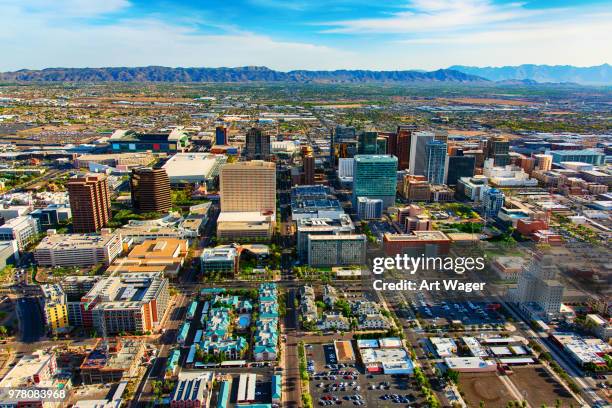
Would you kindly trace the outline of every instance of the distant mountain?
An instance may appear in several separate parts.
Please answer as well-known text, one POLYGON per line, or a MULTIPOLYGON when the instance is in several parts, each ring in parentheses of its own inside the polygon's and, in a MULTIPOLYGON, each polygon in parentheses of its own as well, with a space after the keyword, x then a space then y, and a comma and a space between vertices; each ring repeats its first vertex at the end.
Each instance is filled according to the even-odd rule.
POLYGON ((155 66, 146 67, 70 68, 49 68, 41 70, 22 70, 11 72, 0 73, 0 81, 32 81, 55 82, 105 82, 109 81, 122 82, 262 82, 331 83, 370 83, 377 82, 381 83, 422 82, 488 82, 487 80, 477 76, 453 70, 445 69, 430 72, 410 71, 378 71, 356 70, 316 71, 299 70, 286 72, 272 70, 266 67, 206 68, 174 68, 155 66))
POLYGON ((579 67, 567 65, 557 66, 527 64, 518 66, 490 67, 483 67, 463 66, 457 65, 449 67, 450 70, 456 70, 467 74, 479 76, 494 81, 519 80, 531 80, 539 82, 544 82, 563 83, 567 82, 591 85, 607 85, 612 84, 612 66, 607 64, 589 67, 579 67))

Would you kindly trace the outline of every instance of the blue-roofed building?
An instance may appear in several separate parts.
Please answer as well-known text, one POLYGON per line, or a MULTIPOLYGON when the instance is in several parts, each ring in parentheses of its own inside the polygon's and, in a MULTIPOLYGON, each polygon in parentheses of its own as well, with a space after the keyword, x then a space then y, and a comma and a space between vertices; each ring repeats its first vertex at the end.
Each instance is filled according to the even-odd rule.
POLYGON ((231 388, 231 384, 232 384, 231 380, 226 380, 221 383, 220 388, 217 399, 217 408, 227 408, 229 401, 230 394, 231 388))
POLYGON ((330 218, 335 219, 340 217, 344 212, 339 200, 332 195, 328 187, 320 185, 314 185, 310 186, 297 186, 292 188, 291 193, 291 203, 292 219, 295 220, 306 218, 330 218))
POLYGON ((272 402, 277 404, 281 404, 280 403, 282 399, 282 378, 280 374, 277 374, 272 377, 271 394, 272 402))
POLYGON ((194 318, 196 311, 198 303, 195 299, 194 301, 192 301, 187 311, 186 318, 187 320, 191 320, 194 318))
POLYGON ((558 164, 562 162, 579 162, 588 163, 597 166, 604 165, 606 158, 604 153, 594 150, 583 149, 585 150, 553 150, 548 152, 553 158, 553 163, 558 164))
POLYGON ((191 322, 187 321, 182 324, 182 325, 179 330, 179 333, 177 337, 177 342, 182 345, 185 343, 190 327, 190 323, 191 322))
POLYGON ((178 364, 180 357, 180 350, 178 349, 174 349, 169 355, 166 364, 165 373, 165 377, 167 378, 175 376, 177 373, 178 368, 178 364))
POLYGON ((185 363, 187 366, 191 366, 194 364, 196 355, 196 351, 197 349, 196 344, 192 344, 189 350, 189 352, 185 361, 185 363))
POLYGON ((204 296, 208 296, 226 292, 226 289, 224 288, 202 288, 200 291, 200 295, 204 296))
POLYGON ((259 317, 256 323, 256 330, 254 334, 254 340, 253 353, 255 361, 269 361, 277 359, 278 335, 278 294, 276 284, 272 283, 262 283, 259 288, 259 317))

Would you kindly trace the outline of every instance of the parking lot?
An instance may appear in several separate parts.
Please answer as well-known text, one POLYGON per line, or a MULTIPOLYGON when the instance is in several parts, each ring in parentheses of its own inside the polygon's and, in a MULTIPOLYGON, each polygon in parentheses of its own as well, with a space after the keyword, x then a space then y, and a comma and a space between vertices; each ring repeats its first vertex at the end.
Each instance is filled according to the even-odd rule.
POLYGON ((357 363, 330 363, 336 359, 333 344, 315 344, 306 346, 306 354, 312 368, 310 374, 310 390, 315 406, 330 406, 334 405, 380 407, 416 407, 425 406, 415 381, 407 376, 365 373, 364 367, 357 363))
POLYGON ((482 302, 460 301, 427 301, 417 298, 411 303, 414 310, 421 318, 425 319, 438 326, 443 326, 451 323, 454 321, 460 321, 464 326, 471 325, 484 326, 488 325, 492 326, 497 325, 504 324, 505 318, 496 311, 488 308, 486 303, 482 302))

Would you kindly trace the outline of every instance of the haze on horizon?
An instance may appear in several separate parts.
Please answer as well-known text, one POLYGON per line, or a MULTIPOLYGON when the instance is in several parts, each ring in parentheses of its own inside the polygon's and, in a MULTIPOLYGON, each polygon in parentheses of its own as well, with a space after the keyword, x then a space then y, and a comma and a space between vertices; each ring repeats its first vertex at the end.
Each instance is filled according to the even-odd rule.
POLYGON ((282 71, 297 69, 319 70, 342 69, 398 70, 417 69, 431 70, 455 65, 492 66, 531 64, 590 66, 612 61, 612 2, 597 0, 527 0, 523 2, 484 0, 389 0, 377 4, 364 0, 244 0, 228 1, 106 0, 24 0, 16 4, 10 0, 0 0, 0 71, 54 67, 123 67, 156 65, 174 67, 210 67, 263 66, 282 71))

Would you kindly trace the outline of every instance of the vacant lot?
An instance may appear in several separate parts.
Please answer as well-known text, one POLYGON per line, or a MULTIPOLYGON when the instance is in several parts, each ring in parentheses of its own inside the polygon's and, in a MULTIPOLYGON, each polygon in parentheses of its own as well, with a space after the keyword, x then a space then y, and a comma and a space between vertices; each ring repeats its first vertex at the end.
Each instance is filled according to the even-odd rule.
POLYGON ((511 99, 480 98, 440 98, 437 100, 444 102, 464 104, 479 105, 508 105, 513 106, 530 105, 534 105, 537 103, 528 101, 511 99))
POLYGON ((547 373, 543 367, 539 366, 534 366, 530 367, 521 367, 513 368, 514 374, 509 377, 519 390, 523 392, 530 406, 539 407, 543 405, 550 406, 554 406, 557 400, 561 400, 561 406, 566 407, 572 405, 576 407, 579 405, 565 389, 565 388, 547 373))
POLYGON ((464 398, 469 407, 478 407, 482 400, 487 408, 504 408, 509 401, 513 400, 508 390, 495 373, 462 373, 460 377, 460 383, 461 389, 464 393, 464 398))

